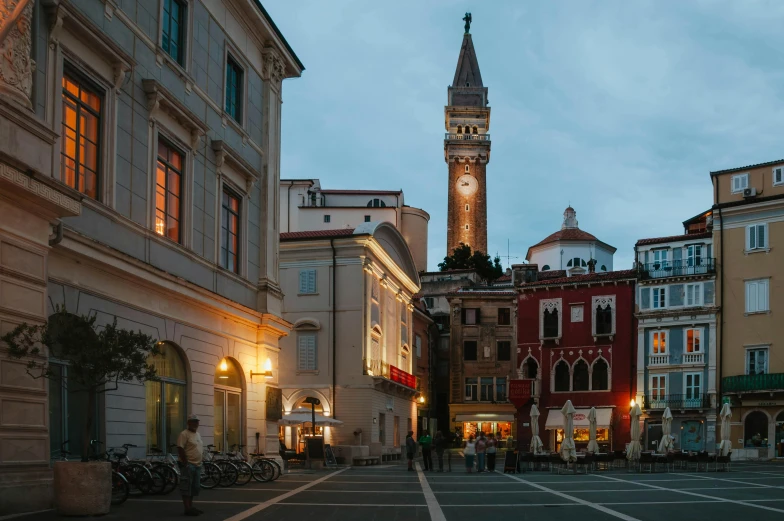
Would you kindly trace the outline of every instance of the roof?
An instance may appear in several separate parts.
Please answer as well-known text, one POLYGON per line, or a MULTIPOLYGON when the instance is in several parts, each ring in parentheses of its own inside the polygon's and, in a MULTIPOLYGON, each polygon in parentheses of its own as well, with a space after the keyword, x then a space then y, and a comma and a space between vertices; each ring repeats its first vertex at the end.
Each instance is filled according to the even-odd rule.
POLYGON ((461 273, 471 273, 477 271, 473 269, 450 269, 452 270, 436 271, 422 272, 422 275, 435 275, 440 274, 461 273))
POLYGON ((766 202, 775 200, 784 199, 784 194, 779 194, 770 196, 760 197, 761 196, 740 200, 732 201, 712 206, 715 209, 719 209, 753 204, 758 203, 766 202))
POLYGON ((481 75, 475 50, 472 41, 471 34, 466 33, 464 36, 452 85, 452 87, 460 87, 469 84, 470 87, 483 87, 481 75))
POLYGON ((301 240, 324 239, 330 238, 345 237, 354 235, 355 229, 353 228, 342 228, 344 229, 324 230, 301 231, 297 232, 285 232, 280 234, 280 241, 291 240, 301 240))
POLYGON ((608 272, 599 272, 552 279, 540 280, 533 282, 521 284, 520 287, 523 289, 531 287, 555 285, 566 285, 587 284, 608 281, 628 279, 632 279, 636 280, 637 276, 637 271, 633 269, 631 270, 623 270, 608 272))
POLYGON ((538 271, 538 279, 541 280, 557 278, 562 278, 567 276, 566 270, 549 270, 545 271, 538 271))
POLYGON ((319 192, 329 194, 365 194, 388 195, 397 195, 402 193, 402 190, 393 191, 385 190, 352 190, 330 189, 323 189, 319 192))
POLYGON ((693 217, 690 218, 683 221, 683 225, 685 226, 693 222, 698 222, 698 221, 706 219, 708 215, 712 214, 712 210, 710 209, 705 211, 701 212, 693 217))
POLYGON ((508 297, 512 297, 516 296, 516 292, 512 290, 493 291, 491 290, 479 290, 473 291, 469 290, 463 291, 457 290, 459 291, 450 292, 446 294, 449 297, 502 297, 500 298, 508 297))
POLYGON ((778 159, 780 160, 771 161, 763 163, 755 164, 727 169, 709 172, 711 176, 713 176, 722 174, 735 172, 757 168, 769 166, 773 166, 779 164, 784 163, 784 159, 778 159))
POLYGON ((643 239, 637 240, 636 246, 666 243, 672 242, 701 239, 712 238, 712 232, 702 232, 704 233, 692 234, 687 234, 674 236, 654 238, 643 239))
POLYGON ((303 71, 306 69, 295 53, 270 16, 266 10, 263 6, 260 0, 256 0, 255 3, 262 13, 262 14, 270 24, 276 34, 281 40, 286 48, 292 56, 299 67, 303 71))
POLYGON ((512 276, 507 274, 506 274, 494 280, 494 282, 505 282, 510 281, 512 280, 512 276))
POLYGON ((599 240, 593 235, 578 228, 564 228, 550 235, 538 243, 530 247, 526 255, 526 259, 530 259, 531 255, 531 250, 540 246, 560 241, 596 241, 606 246, 611 249, 615 250, 615 248, 599 240))

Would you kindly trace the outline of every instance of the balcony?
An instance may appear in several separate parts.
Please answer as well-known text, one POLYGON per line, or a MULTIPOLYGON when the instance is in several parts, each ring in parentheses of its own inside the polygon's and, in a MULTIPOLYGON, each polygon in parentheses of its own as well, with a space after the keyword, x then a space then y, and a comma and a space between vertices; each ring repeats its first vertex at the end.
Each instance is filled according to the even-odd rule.
POLYGON ((727 393, 746 393, 759 392, 780 391, 784 390, 784 373, 775 373, 773 374, 743 375, 726 377, 722 379, 722 392, 727 393))
POLYGON ((654 355, 649 355, 648 366, 663 366, 670 365, 670 354, 652 354, 654 355))
POLYGON ((380 360, 374 359, 372 360, 364 359, 364 370, 363 374, 372 376, 378 378, 382 378, 403 386, 413 391, 417 391, 421 385, 419 378, 398 368, 380 360))
POLYGON ((682 356, 682 364, 687 365, 697 365, 704 364, 704 353, 684 353, 682 356))
POLYGON ((706 394, 688 395, 680 394, 674 394, 670 395, 660 395, 656 396, 648 395, 644 396, 643 409, 663 410, 667 407, 680 410, 691 409, 705 409, 710 408, 710 396, 706 394))
POLYGON ((685 276, 714 274, 716 270, 715 258, 700 258, 696 260, 690 259, 649 263, 640 265, 638 269, 639 275, 642 280, 685 276))
POLYGON ((490 141, 490 134, 463 134, 445 133, 445 140, 456 141, 454 140, 463 141, 490 141))

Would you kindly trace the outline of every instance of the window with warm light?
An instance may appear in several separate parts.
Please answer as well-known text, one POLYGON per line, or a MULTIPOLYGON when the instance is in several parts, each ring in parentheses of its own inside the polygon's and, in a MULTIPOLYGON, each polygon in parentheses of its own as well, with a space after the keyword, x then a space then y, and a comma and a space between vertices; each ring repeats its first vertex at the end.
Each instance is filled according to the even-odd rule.
POLYGON ((686 353, 697 353, 701 352, 701 329, 686 329, 686 353))
POLYGON ((240 246, 240 198, 234 192, 229 189, 224 187, 222 199, 221 246, 221 266, 226 269, 236 273, 240 272, 239 252, 240 246))
POLYGON ((145 382, 146 408, 146 440, 148 453, 151 449, 158 449, 165 452, 169 445, 176 442, 177 437, 184 427, 186 422, 186 413, 187 379, 185 365, 181 355, 173 345, 167 342, 159 342, 158 347, 160 354, 149 358, 148 363, 156 368, 158 380, 145 382))
POLYGON ((102 95, 86 81, 79 79, 77 75, 67 72, 62 75, 62 114, 61 179, 70 187, 94 199, 98 199, 98 174, 100 159, 100 146, 102 95))
POLYGON ((651 333, 651 338, 652 354, 666 354, 667 350, 667 331, 656 331, 651 333))
POLYGON ((183 163, 183 155, 166 141, 160 138, 158 145, 157 172, 156 171, 155 232, 177 242, 181 242, 181 202, 183 163))

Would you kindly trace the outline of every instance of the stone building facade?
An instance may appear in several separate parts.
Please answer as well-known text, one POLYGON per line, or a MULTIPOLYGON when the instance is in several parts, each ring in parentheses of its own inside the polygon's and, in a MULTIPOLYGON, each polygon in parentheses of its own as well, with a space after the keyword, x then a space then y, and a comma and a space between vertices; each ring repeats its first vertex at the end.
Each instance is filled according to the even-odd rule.
POLYGON ((66 390, 68 365, 56 365, 64 380, 45 382, 27 377, 23 365, 0 354, 0 514, 51 507, 50 455, 67 439, 71 450, 78 452, 83 409, 95 406, 99 419, 94 436, 111 447, 130 442, 141 447, 130 455, 138 458, 151 448, 165 448, 184 426, 187 413, 200 415, 203 440, 225 449, 234 442, 276 453, 280 403, 277 363, 280 340, 291 328, 282 317, 282 294, 278 277, 278 200, 282 79, 299 76, 304 68, 267 13, 255 0, 177 0, 177 10, 165 9, 163 1, 63 0, 28 0, 19 20, 9 20, 10 9, 24 0, 3 2, 0 22, 3 51, 12 55, 0 78, 0 329, 3 333, 22 322, 43 322, 57 304, 75 313, 95 315, 100 326, 116 319, 121 327, 140 330, 159 340, 172 363, 162 382, 143 384, 123 383, 90 405, 66 390), (272 367, 271 380, 258 375, 264 367, 272 367))

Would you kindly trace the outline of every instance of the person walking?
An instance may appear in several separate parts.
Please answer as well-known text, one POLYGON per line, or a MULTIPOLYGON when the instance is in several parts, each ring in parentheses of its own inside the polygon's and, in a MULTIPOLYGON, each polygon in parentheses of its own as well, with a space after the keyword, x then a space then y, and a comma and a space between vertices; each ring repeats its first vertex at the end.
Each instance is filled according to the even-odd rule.
POLYGON ((487 468, 489 472, 495 472, 495 467, 496 457, 498 442, 494 434, 490 433, 486 444, 487 462, 487 468))
POLYGON ((184 516, 197 516, 205 512, 193 507, 193 498, 199 495, 200 487, 200 477, 202 464, 203 442, 198 432, 199 418, 192 414, 187 420, 187 428, 180 433, 177 440, 178 464, 180 471, 180 480, 179 485, 184 507, 184 516))
POLYGON ((474 458, 476 454, 476 444, 473 435, 469 435, 463 452, 464 454, 466 468, 468 473, 471 473, 473 468, 474 462, 474 458))
POLYGON ((432 440, 431 436, 429 434, 428 430, 424 430, 423 434, 424 435, 420 436, 419 442, 422 452, 424 471, 433 471, 433 465, 431 452, 432 440))
POLYGON ((413 431, 408 431, 405 442, 407 458, 408 467, 408 471, 414 471, 413 465, 413 461, 417 450, 417 445, 413 437, 413 431))
POLYGON ((477 466, 477 472, 481 473, 485 471, 486 443, 486 439, 484 433, 480 432, 476 442, 477 466))
POLYGON ((461 448, 462 446, 462 435, 461 431, 459 427, 456 427, 455 430, 455 436, 454 434, 455 444, 456 448, 461 448))
POLYGON ((438 472, 443 472, 443 458, 445 450, 446 444, 446 440, 443 435, 441 431, 437 431, 433 441, 434 448, 437 456, 438 468, 438 472))

